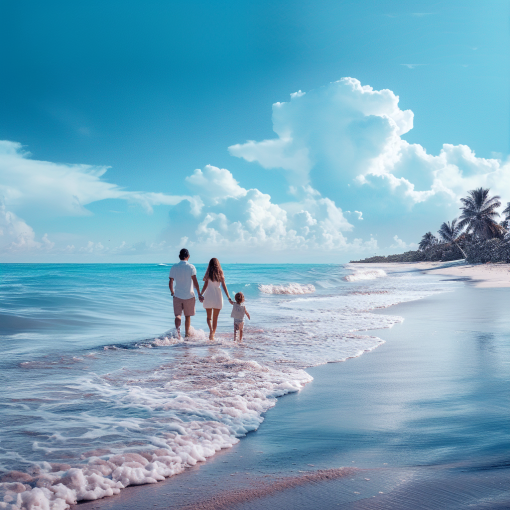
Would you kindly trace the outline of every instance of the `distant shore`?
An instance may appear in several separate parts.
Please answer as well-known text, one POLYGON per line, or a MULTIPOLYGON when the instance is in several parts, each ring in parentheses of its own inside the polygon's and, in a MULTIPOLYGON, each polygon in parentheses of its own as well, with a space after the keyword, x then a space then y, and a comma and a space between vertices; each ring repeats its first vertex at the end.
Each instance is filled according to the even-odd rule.
POLYGON ((438 274, 460 278, 468 278, 477 287, 510 287, 510 264, 504 263, 470 264, 459 261, 453 262, 416 262, 394 263, 351 263, 352 268, 379 268, 383 269, 387 272, 396 272, 414 270, 423 271, 430 274, 438 274))

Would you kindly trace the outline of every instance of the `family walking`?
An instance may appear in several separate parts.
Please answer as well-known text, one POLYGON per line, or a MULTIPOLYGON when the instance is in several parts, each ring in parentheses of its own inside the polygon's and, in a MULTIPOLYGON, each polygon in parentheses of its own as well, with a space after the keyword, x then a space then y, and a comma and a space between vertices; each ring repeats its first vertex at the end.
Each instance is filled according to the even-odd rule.
POLYGON ((243 340, 243 327, 245 314, 250 320, 250 316, 244 305, 244 293, 238 292, 235 296, 235 303, 230 297, 225 280, 224 274, 218 258, 211 258, 203 280, 204 284, 201 292, 196 274, 196 268, 188 262, 190 255, 188 249, 181 249, 179 255, 180 262, 171 267, 169 278, 169 287, 173 300, 173 304, 177 334, 180 338, 180 330, 182 313, 185 317, 185 338, 190 336, 191 317, 195 315, 195 304, 196 300, 194 290, 198 293, 199 300, 207 311, 207 323, 210 331, 209 339, 214 341, 219 314, 223 306, 222 288, 229 302, 233 307, 231 316, 234 320, 234 342, 239 331, 239 341, 243 340))

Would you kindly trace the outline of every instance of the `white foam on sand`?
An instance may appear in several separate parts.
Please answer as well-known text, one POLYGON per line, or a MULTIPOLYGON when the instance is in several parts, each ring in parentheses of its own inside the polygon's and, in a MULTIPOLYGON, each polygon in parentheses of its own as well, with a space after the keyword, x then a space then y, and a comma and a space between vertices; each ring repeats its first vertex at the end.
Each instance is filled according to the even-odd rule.
MULTIPOLYGON (((183 356, 176 365, 162 366, 156 371, 124 370, 102 377, 92 375, 82 378, 74 389, 85 395, 93 394, 132 411, 143 409, 153 412, 151 418, 132 417, 115 423, 109 418, 83 415, 77 416, 77 423, 68 423, 69 431, 79 423, 89 431, 80 438, 95 444, 108 444, 106 438, 114 433, 124 438, 123 444, 112 444, 110 448, 94 450, 82 453, 82 458, 88 461, 74 467, 46 462, 34 466, 30 473, 12 472, 2 476, 0 509, 65 509, 81 500, 93 500, 116 494, 129 485, 156 483, 214 455, 219 450, 230 447, 239 441, 239 437, 258 428, 263 419, 262 414, 275 404, 275 398, 298 390, 313 379, 305 371, 290 367, 278 369, 263 366, 255 361, 235 359, 218 348, 217 353, 207 357, 183 356)), ((63 423, 54 423, 62 432, 53 436, 44 450, 49 454, 65 446, 67 434, 63 423)))
POLYGON ((290 283, 286 285, 275 285, 269 284, 265 285, 261 284, 258 287, 259 291, 266 294, 277 294, 296 295, 314 293, 316 289, 315 289, 314 285, 310 284, 290 283))
MULTIPOLYGON (((207 459, 222 449, 231 447, 244 435, 260 426, 265 412, 275 404, 277 397, 299 390, 313 378, 303 369, 312 366, 358 356, 381 345, 384 340, 361 332, 373 329, 387 328, 402 321, 402 317, 370 313, 375 309, 425 297, 440 290, 423 277, 391 278, 365 284, 367 291, 334 296, 277 296, 257 301, 256 316, 267 318, 265 329, 256 329, 247 322, 244 345, 234 344, 231 333, 218 334, 216 342, 209 344, 202 330, 196 330, 184 347, 183 340, 169 335, 135 344, 136 349, 108 349, 97 351, 87 363, 109 356, 131 356, 130 363, 109 373, 85 371, 54 394, 42 388, 43 399, 37 403, 38 420, 31 425, 35 431, 32 450, 43 451, 49 462, 34 462, 27 471, 13 471, 0 478, 0 508, 12 510, 63 510, 81 500, 93 500, 116 494, 129 485, 155 483, 207 459), (109 412, 83 411, 69 414, 61 413, 65 406, 83 406, 84 399, 98 403, 98 408, 109 412), (133 356, 157 356, 156 364, 144 368, 133 356)), ((316 291, 312 285, 289 284, 285 286, 269 286, 272 294, 304 294, 316 291), (288 289, 279 293, 275 288, 288 289)), ((30 406, 19 401, 19 412, 31 413, 30 406)), ((4 450, 0 462, 5 466, 10 454, 4 450)), ((25 369, 42 370, 38 365, 28 364, 25 369)))

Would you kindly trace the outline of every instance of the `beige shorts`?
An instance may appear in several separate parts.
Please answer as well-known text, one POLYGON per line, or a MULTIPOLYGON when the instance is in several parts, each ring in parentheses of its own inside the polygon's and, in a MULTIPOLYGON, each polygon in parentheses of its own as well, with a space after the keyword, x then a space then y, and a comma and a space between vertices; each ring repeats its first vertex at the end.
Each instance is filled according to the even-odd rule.
POLYGON ((188 299, 183 299, 173 296, 173 303, 174 313, 176 317, 181 316, 183 312, 186 317, 195 315, 195 297, 188 299))

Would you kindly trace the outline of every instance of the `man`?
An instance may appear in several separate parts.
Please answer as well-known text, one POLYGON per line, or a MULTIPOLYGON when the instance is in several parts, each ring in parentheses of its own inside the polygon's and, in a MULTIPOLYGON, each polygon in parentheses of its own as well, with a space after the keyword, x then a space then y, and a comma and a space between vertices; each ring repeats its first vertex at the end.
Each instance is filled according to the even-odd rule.
POLYGON ((179 255, 180 262, 171 267, 169 278, 169 287, 173 300, 173 305, 175 317, 175 325, 179 339, 180 337, 181 316, 183 312, 185 316, 185 337, 190 337, 191 316, 195 316, 195 296, 193 286, 197 291, 201 303, 204 299, 200 292, 199 286, 196 275, 196 270, 194 266, 188 263, 190 256, 188 249, 181 249, 179 255))

